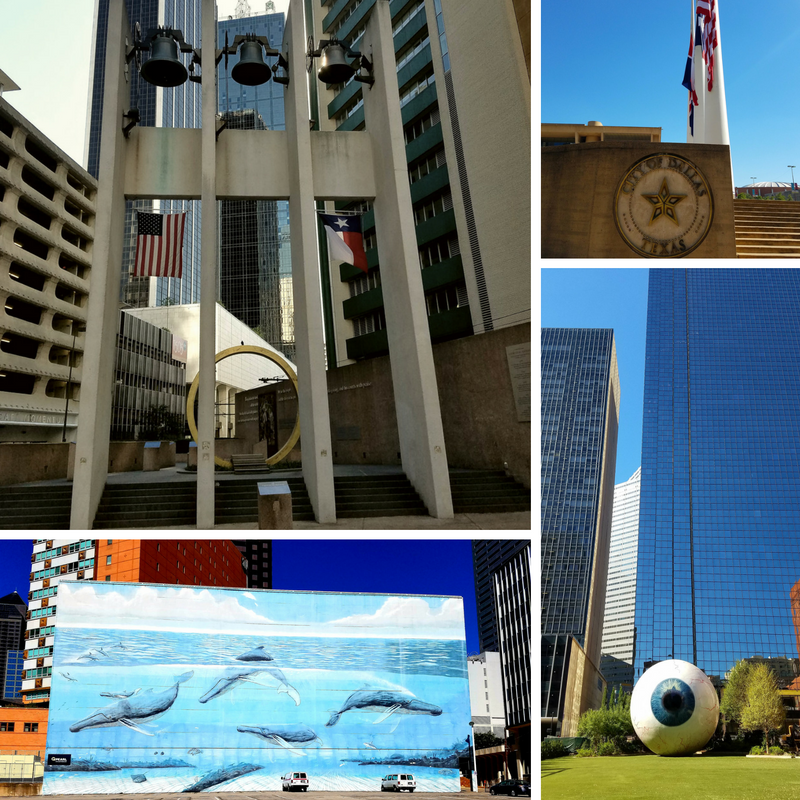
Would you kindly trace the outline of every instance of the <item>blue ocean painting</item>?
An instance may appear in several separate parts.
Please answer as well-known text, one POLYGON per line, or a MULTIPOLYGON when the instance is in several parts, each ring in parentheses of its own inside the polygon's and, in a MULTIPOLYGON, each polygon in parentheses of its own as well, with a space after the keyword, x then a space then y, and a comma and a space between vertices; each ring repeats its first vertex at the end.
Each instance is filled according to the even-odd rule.
POLYGON ((139 793, 197 791, 276 791, 285 772, 301 770, 308 774, 311 790, 379 791, 381 776, 401 769, 415 775, 418 791, 460 791, 458 758, 465 756, 470 717, 462 604, 460 598, 216 589, 105 583, 61 583, 59 591, 46 754, 69 756, 70 765, 45 766, 44 794, 139 793))

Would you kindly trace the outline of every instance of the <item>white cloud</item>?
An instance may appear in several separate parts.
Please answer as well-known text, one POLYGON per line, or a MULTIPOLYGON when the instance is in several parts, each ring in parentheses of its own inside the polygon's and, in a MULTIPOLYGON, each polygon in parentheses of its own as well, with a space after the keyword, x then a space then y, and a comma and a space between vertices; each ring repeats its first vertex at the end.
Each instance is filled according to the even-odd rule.
POLYGON ((257 602, 257 599, 252 593, 248 592, 244 592, 243 591, 242 596, 257 602))
POLYGON ((371 614, 359 614, 328 622, 330 626, 358 628, 378 628, 420 634, 435 632, 446 636, 456 634, 463 638, 464 630, 463 603, 455 598, 448 598, 437 608, 432 608, 423 597, 389 597, 377 611, 371 614))
POLYGON ((232 624, 238 628, 256 625, 281 625, 240 605, 233 593, 212 592, 185 587, 179 588, 139 586, 132 592, 113 591, 97 593, 94 587, 84 585, 77 587, 65 583, 59 586, 59 623, 69 625, 91 624, 93 628, 97 622, 118 623, 110 627, 121 627, 120 622, 130 628, 144 627, 171 630, 207 630, 211 628, 230 630, 232 624), (146 625, 136 625, 141 620, 146 625))

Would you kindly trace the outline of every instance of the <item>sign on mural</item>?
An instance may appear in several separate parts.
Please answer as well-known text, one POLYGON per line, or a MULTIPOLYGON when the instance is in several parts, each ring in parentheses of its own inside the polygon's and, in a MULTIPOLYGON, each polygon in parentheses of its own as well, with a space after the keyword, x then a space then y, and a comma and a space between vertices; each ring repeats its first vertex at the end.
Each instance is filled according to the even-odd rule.
POLYGON ((62 582, 59 588, 47 750, 61 757, 46 761, 44 794, 136 793, 198 791, 275 791, 281 789, 281 776, 296 769, 307 773, 310 790, 380 791, 381 777, 398 769, 414 774, 418 791, 460 791, 458 759, 465 756, 470 717, 462 599, 449 597, 236 590, 131 584, 62 582))

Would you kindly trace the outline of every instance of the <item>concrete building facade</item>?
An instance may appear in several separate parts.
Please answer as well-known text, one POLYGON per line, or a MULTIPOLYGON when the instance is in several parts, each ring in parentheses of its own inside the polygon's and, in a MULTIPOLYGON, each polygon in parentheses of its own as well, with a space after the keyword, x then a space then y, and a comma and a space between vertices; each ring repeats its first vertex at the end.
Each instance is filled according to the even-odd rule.
POLYGON ((636 571, 638 543, 641 468, 638 468, 629 480, 614 487, 614 501, 610 539, 609 562, 601 652, 601 670, 609 686, 622 686, 633 689, 633 662, 635 643, 635 629, 636 571))
MULTIPOLYGON (((397 79, 418 254, 424 288, 427 322, 431 339, 436 342, 530 321, 529 289, 530 285, 530 81, 512 0, 503 0, 491 15, 477 0, 394 0, 390 3, 397 79), (474 43, 480 40, 496 60, 491 71, 475 56, 474 43)), ((337 208, 361 211, 369 274, 337 261, 330 270, 330 301, 327 333, 329 366, 384 354, 389 348, 383 286, 377 249, 380 233, 369 198, 361 202, 337 204, 337 208)), ((321 130, 357 131, 365 128, 362 84, 352 81, 318 90, 321 130)), ((375 0, 350 0, 342 3, 325 3, 316 21, 316 39, 336 37, 359 49, 375 0)), ((323 272, 329 270, 323 248, 323 272)))
MULTIPOLYGON (((220 361, 216 367, 215 438, 234 438, 236 431, 235 396, 238 392, 262 386, 261 378, 285 374, 278 366, 259 356, 244 354, 220 361)), ((188 383, 193 381, 199 369, 200 304, 174 306, 170 305, 126 310, 127 314, 162 329, 187 342, 185 376, 188 383)), ((216 304, 216 332, 215 353, 243 343, 263 348, 285 358, 283 354, 253 331, 250 327, 220 305, 216 304)))
POLYGON ((579 716, 587 708, 598 707, 604 683, 600 670, 600 652, 608 565, 620 396, 620 390, 613 330, 604 329, 542 329, 542 494, 541 585, 542 625, 541 700, 543 732, 574 736, 579 716))
POLYGON ((186 376, 187 342, 178 336, 124 311, 120 311, 115 370, 114 401, 110 438, 118 440, 134 440, 143 435, 158 438, 146 432, 168 415, 176 432, 171 436, 182 436, 186 417, 186 376))
POLYGON ((500 653, 485 651, 477 655, 468 657, 467 661, 470 690, 470 704, 473 726, 473 733, 491 733, 502 740, 505 736, 505 707, 503 689, 503 676, 500 653))
POLYGON ((0 97, 0 294, 4 304, 0 326, 0 441, 59 442, 74 435, 80 403, 81 378, 92 261, 97 183, 87 172, 36 129, 10 105, 0 97))

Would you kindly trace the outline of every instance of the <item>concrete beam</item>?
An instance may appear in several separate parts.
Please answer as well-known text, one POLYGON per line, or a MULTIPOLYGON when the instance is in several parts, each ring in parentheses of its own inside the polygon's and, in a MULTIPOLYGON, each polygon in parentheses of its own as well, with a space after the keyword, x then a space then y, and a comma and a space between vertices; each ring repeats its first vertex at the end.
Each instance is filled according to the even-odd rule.
POLYGON ((122 133, 123 114, 130 106, 130 88, 125 57, 125 42, 133 39, 128 23, 125 2, 116 2, 109 5, 101 143, 92 271, 81 387, 81 396, 70 523, 71 529, 90 530, 104 489, 108 471, 109 437, 113 396, 113 375, 119 307, 119 292, 125 217, 124 177, 126 141, 122 133))
MULTIPOLYGON (((132 129, 126 150, 125 181, 125 198, 170 199, 199 199, 201 194, 201 175, 196 166, 201 160, 201 129, 141 128, 132 129)), ((217 198, 223 200, 266 199, 270 200, 287 199, 290 193, 288 134, 284 131, 225 130, 220 134, 216 149, 217 198)), ((312 131, 310 135, 313 193, 317 199, 352 200, 375 197, 375 186, 371 137, 364 132, 312 131)))
POLYGON ((388 2, 375 3, 359 49, 373 58, 375 84, 363 88, 366 130, 372 139, 376 187, 374 212, 396 411, 403 469, 433 517, 453 518, 453 510, 441 414, 416 237, 397 84, 390 9, 388 2))
POLYGON ((200 309, 198 415, 197 529, 213 529, 215 522, 215 443, 216 303, 217 235, 216 156, 216 89, 217 71, 214 65, 214 44, 216 40, 216 0, 202 0, 202 37, 205 66, 203 70, 202 93, 201 199, 202 203, 201 242, 200 309))
POLYGON ((284 32, 284 45, 288 50, 290 83, 285 94, 285 115, 288 138, 292 271, 296 340, 296 360, 299 390, 299 408, 303 457, 302 462, 303 474, 317 521, 323 523, 335 522, 331 436, 324 356, 323 323, 319 269, 317 257, 317 223, 314 201, 311 140, 309 118, 309 97, 305 59, 306 38, 303 23, 302 4, 295 0, 291 5, 284 32))

